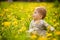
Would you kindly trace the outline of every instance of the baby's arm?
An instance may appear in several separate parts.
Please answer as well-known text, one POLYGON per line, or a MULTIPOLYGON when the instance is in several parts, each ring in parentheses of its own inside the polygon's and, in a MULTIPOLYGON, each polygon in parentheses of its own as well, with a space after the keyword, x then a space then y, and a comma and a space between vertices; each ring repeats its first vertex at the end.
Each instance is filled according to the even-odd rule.
POLYGON ((54 31, 55 30, 54 27, 53 27, 46 22, 44 20, 44 25, 48 28, 50 29, 48 30, 54 31))
POLYGON ((38 28, 32 26, 33 22, 34 21, 31 21, 28 32, 30 33, 37 30, 38 28))
POLYGON ((34 30, 32 24, 33 21, 30 22, 32 23, 30 23, 28 32, 30 33, 34 30))

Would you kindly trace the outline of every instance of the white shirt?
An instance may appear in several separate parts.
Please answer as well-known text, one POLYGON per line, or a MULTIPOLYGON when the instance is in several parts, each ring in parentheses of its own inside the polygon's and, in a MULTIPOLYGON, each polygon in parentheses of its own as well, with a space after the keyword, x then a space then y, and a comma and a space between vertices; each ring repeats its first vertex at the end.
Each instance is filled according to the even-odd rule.
MULTIPOLYGON (((46 35, 46 31, 48 30, 46 30, 48 26, 50 26, 48 23, 43 20, 40 20, 38 24, 35 23, 34 20, 32 20, 29 27, 29 31, 27 32, 31 32, 30 33, 34 31, 36 31, 38 35, 44 35, 42 36, 46 35)), ((51 26, 50 29, 52 31, 55 29, 51 26)))

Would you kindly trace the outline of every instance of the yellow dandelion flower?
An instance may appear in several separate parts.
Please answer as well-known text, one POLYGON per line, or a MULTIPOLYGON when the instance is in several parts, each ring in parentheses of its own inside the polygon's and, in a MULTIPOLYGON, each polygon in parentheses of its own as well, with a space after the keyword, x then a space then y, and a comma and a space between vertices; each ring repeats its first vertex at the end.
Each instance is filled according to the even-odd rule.
POLYGON ((23 30, 19 29, 18 32, 21 32, 23 30))
POLYGON ((10 15, 6 15, 9 17, 7 18, 12 18, 12 16, 10 15))
POLYGON ((25 25, 24 27, 23 25, 22 30, 25 31, 26 29, 25 25))
POLYGON ((24 18, 21 18, 21 20, 24 20, 24 18))
POLYGON ((54 40, 56 40, 56 38, 51 39, 54 40))
POLYGON ((4 11, 8 11, 8 9, 4 9, 4 11))
POLYGON ((55 26, 59 25, 59 23, 57 23, 53 26, 55 26))
POLYGON ((52 36, 52 33, 46 33, 47 37, 52 36))
POLYGON ((44 37, 42 36, 37 39, 39 40, 47 40, 47 37, 44 37))
POLYGON ((60 35, 60 31, 56 31, 55 33, 56 35, 60 35))
POLYGON ((11 22, 3 22, 2 25, 6 26, 10 26, 11 22))
POLYGON ((19 22, 15 21, 14 20, 13 25, 17 25, 18 23, 19 22))
POLYGON ((3 16, 3 14, 0 14, 0 16, 3 16))
POLYGON ((22 32, 26 30, 26 27, 24 26, 19 30, 17 31, 22 32))
POLYGON ((32 15, 28 15, 28 18, 32 17, 30 16, 32 15))
POLYGON ((54 19, 53 22, 56 22, 56 19, 54 19))
POLYGON ((32 34, 31 37, 31 39, 33 39, 37 38, 37 35, 36 34, 32 34))
POLYGON ((23 9, 23 6, 19 7, 22 9, 23 9))

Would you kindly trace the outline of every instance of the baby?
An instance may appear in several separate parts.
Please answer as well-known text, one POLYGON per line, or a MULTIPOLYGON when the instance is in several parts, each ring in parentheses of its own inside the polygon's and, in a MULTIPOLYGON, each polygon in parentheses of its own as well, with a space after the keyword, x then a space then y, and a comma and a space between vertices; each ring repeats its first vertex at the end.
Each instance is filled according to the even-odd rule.
POLYGON ((33 16, 33 19, 30 24, 29 31, 27 32, 32 33, 34 33, 35 35, 35 33, 39 35, 46 36, 46 31, 48 30, 46 30, 48 26, 50 26, 50 30, 53 31, 54 31, 54 28, 48 24, 48 23, 43 20, 46 16, 46 9, 42 7, 39 7, 35 8, 33 16))

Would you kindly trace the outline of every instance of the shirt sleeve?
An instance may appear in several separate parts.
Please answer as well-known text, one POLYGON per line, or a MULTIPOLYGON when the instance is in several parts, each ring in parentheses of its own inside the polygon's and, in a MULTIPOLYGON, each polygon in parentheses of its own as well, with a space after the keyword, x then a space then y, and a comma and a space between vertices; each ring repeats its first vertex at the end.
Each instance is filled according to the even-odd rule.
POLYGON ((53 27, 46 22, 44 20, 44 26, 48 28, 52 31, 56 30, 53 28, 55 27, 53 27))
POLYGON ((32 22, 34 21, 31 21, 30 23, 28 32, 30 33, 34 30, 32 26, 32 22))
POLYGON ((29 26, 29 31, 30 33, 37 30, 39 28, 33 27, 33 22, 34 24, 33 20, 32 20, 29 26))

